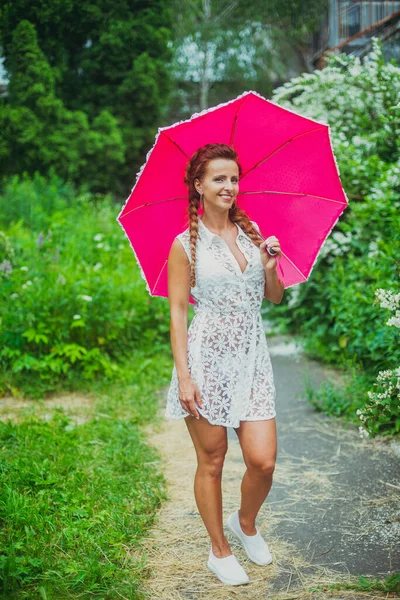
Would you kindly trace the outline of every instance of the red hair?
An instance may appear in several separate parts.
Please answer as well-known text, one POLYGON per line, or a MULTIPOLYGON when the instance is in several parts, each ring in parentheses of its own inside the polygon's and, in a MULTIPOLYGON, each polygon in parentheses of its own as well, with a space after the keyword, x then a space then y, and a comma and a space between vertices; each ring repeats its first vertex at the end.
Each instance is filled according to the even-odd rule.
MULTIPOLYGON (((232 146, 225 144, 216 144, 207 144, 198 149, 192 156, 187 164, 184 182, 188 188, 188 217, 190 240, 191 266, 190 275, 190 286, 195 288, 196 282, 195 268, 196 256, 196 246, 198 234, 198 211, 200 203, 200 195, 193 184, 196 178, 201 181, 205 176, 208 164, 212 159, 224 159, 233 160, 237 163, 239 171, 239 180, 242 173, 242 169, 236 151, 232 146)), ((263 240, 251 222, 249 217, 246 212, 239 207, 236 200, 229 210, 229 218, 233 223, 237 223, 240 227, 252 240, 255 245, 260 246, 263 240)))

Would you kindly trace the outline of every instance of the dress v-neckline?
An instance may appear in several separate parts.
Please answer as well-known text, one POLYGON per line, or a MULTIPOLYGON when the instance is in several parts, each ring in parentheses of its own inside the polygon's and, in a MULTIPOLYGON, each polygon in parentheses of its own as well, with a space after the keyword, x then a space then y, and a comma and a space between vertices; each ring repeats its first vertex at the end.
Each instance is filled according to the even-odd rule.
POLYGON ((240 265, 237 259, 233 253, 230 249, 226 241, 218 234, 211 232, 209 228, 205 225, 200 217, 199 218, 203 225, 207 230, 210 234, 215 235, 223 241, 227 249, 239 271, 242 276, 245 273, 248 267, 250 262, 247 257, 245 253, 238 243, 237 239, 238 240, 240 232, 241 231, 237 223, 233 223, 235 224, 237 230, 237 234, 235 239, 235 243, 244 257, 247 262, 243 272, 240 265))

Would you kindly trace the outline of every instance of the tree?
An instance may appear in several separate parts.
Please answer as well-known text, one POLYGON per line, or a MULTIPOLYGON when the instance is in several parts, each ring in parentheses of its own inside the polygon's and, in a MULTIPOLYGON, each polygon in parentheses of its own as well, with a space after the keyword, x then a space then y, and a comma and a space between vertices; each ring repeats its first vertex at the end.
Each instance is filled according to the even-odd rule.
POLYGON ((295 54, 302 69, 309 71, 312 67, 307 63, 305 50, 311 32, 318 28, 322 12, 328 5, 327 0, 310 0, 294 1, 276 0, 249 2, 242 0, 184 0, 174 0, 175 23, 174 28, 174 44, 175 54, 174 75, 187 91, 177 90, 177 98, 182 97, 182 103, 197 95, 196 108, 202 110, 226 97, 227 87, 235 91, 252 86, 266 96, 270 95, 276 80, 285 80, 295 54), (216 91, 217 86, 222 93, 216 91))
POLYGON ((0 155, 3 159, 0 174, 7 175, 25 171, 32 174, 36 171, 47 173, 53 169, 66 179, 79 183, 87 181, 90 189, 97 190, 105 190, 116 170, 124 160, 124 146, 116 119, 108 111, 103 111, 95 118, 91 128, 86 114, 81 111, 69 111, 55 94, 54 73, 38 45, 35 29, 29 21, 22 20, 15 30, 10 48, 8 65, 10 78, 7 102, 3 100, 0 109, 1 134, 0 155))
POLYGON ((21 20, 28 20, 35 29, 38 45, 52 71, 56 96, 68 110, 85 113, 89 124, 93 124, 103 111, 113 116, 122 136, 122 148, 125 154, 123 164, 119 164, 108 184, 113 190, 122 191, 132 187, 132 172, 137 171, 154 136, 161 117, 166 110, 172 85, 168 64, 172 57, 172 50, 167 46, 171 36, 170 27, 173 16, 168 0, 112 0, 28 0, 3 0, 0 10, 0 41, 5 57, 5 69, 9 74, 13 69, 12 62, 13 34, 21 20))

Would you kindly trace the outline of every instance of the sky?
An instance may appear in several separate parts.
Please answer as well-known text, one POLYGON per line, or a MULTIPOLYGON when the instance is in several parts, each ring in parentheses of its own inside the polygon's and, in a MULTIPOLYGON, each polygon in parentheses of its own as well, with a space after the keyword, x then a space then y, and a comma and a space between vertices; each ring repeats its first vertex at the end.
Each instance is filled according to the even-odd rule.
POLYGON ((8 82, 5 71, 3 67, 3 64, 4 58, 0 58, 0 84, 3 84, 8 82))

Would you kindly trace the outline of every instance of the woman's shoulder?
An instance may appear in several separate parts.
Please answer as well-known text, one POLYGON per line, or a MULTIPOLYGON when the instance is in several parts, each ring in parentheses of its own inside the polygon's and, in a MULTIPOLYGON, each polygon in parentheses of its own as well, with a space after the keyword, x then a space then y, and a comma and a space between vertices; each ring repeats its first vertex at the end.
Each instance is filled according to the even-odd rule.
POLYGON ((188 226, 187 228, 178 234, 175 237, 181 240, 189 240, 190 238, 190 229, 188 226))
POLYGON ((191 260, 190 247, 190 233, 189 228, 188 226, 185 230, 175 236, 175 240, 177 238, 182 245, 189 259, 189 261, 191 260))

